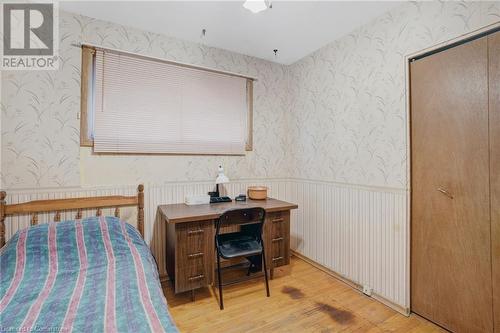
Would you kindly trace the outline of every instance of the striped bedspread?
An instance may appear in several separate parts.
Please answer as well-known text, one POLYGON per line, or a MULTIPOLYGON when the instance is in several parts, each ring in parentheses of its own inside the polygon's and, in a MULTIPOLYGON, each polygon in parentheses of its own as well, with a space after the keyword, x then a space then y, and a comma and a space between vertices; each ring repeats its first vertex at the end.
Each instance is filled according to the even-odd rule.
POLYGON ((0 251, 0 331, 24 332, 33 331, 70 332, 178 332, 168 312, 166 301, 161 289, 156 264, 149 249, 135 228, 113 217, 94 217, 88 219, 39 225, 18 231, 0 251))

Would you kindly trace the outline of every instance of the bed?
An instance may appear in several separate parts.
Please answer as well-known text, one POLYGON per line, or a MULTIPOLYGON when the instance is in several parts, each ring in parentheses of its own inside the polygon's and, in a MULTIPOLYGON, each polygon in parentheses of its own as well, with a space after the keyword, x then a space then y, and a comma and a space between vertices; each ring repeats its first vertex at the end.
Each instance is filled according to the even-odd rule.
POLYGON ((0 244, 4 246, 0 249, 0 331, 123 332, 178 332, 168 312, 167 304, 160 285, 156 262, 142 237, 143 231, 144 201, 143 186, 139 185, 137 196, 114 196, 36 201, 14 205, 5 205, 5 192, 0 192, 0 244), (6 215, 33 214, 31 227, 19 230, 5 245, 4 232, 4 222, 6 215), (138 229, 120 220, 119 206, 137 206, 138 216, 138 229), (54 222, 46 224, 37 224, 37 213, 56 211, 54 222), (76 210, 75 221, 60 221, 60 211, 76 210), (82 219, 82 210, 97 208, 96 216, 82 219), (114 216, 102 216, 102 208, 116 207, 114 216))

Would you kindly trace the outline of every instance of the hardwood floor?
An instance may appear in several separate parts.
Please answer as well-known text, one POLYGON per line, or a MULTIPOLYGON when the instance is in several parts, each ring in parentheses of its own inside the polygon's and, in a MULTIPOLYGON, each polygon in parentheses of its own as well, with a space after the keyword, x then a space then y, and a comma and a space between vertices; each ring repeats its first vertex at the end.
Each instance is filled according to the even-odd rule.
POLYGON ((174 296, 171 284, 167 283, 164 288, 170 311, 176 324, 181 332, 341 332, 446 332, 440 328, 424 319, 414 315, 406 317, 353 289, 345 284, 296 257, 292 257, 290 265, 286 268, 275 271, 275 278, 270 281, 271 297, 266 297, 263 279, 258 279, 230 286, 224 287, 224 311, 219 311, 217 288, 208 288, 197 290, 195 296, 195 302, 191 302, 191 293, 185 293, 174 296))

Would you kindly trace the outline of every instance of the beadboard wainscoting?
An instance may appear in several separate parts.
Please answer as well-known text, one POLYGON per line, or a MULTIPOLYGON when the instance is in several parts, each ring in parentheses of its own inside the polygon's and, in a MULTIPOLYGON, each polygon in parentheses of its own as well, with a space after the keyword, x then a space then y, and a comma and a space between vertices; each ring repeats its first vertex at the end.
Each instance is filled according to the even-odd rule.
POLYGON ((299 180, 289 180, 290 201, 298 204, 299 209, 292 211, 291 226, 291 247, 297 252, 360 287, 367 286, 373 290, 373 296, 402 312, 407 312, 409 307, 408 250, 408 238, 407 195, 406 190, 363 186, 321 181, 299 180))
MULTIPOLYGON (((291 246, 293 250, 359 286, 370 286, 374 294, 396 308, 405 310, 409 308, 408 259, 408 243, 407 198, 405 190, 361 186, 319 181, 288 179, 250 179, 232 181, 224 186, 223 193, 233 196, 245 192, 249 185, 264 185, 269 187, 269 196, 299 204, 299 209, 292 210, 291 229, 291 246)), ((156 258, 159 266, 160 275, 165 276, 165 246, 164 242, 165 228, 160 221, 157 211, 157 206, 163 204, 183 202, 186 195, 205 193, 213 189, 213 181, 203 182, 176 182, 161 184, 145 184, 145 238, 156 258)), ((7 203, 11 204, 34 200, 109 195, 135 195, 136 185, 118 187, 67 188, 7 191, 7 203)), ((7 239, 20 228, 30 225, 30 216, 16 216, 6 218, 6 235, 7 239)), ((135 224, 135 209, 122 209, 122 219, 135 224)), ((54 213, 39 215, 39 223, 45 223, 54 217, 54 213)), ((61 219, 73 219, 74 211, 62 214, 61 219)), ((93 215, 96 211, 85 211, 84 216, 93 215)), ((113 210, 104 210, 103 214, 113 215, 113 210)))

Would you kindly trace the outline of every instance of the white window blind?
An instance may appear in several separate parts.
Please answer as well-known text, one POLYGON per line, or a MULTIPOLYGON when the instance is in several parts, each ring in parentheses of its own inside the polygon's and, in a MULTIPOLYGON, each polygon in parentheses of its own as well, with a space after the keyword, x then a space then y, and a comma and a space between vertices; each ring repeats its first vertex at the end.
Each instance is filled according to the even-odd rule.
POLYGON ((95 77, 94 152, 146 153, 227 154, 243 154, 245 151, 248 109, 247 102, 247 79, 153 60, 137 56, 108 51, 96 50, 95 63, 95 77))

